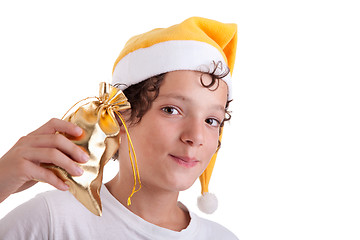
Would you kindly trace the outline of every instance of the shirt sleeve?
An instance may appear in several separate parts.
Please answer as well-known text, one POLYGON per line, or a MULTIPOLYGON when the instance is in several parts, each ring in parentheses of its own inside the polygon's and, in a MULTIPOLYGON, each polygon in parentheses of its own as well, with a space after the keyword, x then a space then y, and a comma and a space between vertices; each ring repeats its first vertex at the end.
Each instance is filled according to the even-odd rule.
POLYGON ((46 201, 43 197, 38 196, 19 206, 9 213, 2 219, 0 221, 0 239, 7 240, 23 240, 21 239, 32 240, 51 239, 51 226, 49 210, 46 201))

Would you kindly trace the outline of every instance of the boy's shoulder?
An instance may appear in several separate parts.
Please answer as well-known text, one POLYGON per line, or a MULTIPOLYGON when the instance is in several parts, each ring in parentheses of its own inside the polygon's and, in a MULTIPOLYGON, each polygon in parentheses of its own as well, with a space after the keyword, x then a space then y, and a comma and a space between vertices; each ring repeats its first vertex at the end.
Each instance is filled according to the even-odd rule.
POLYGON ((0 239, 46 239, 48 235, 51 228, 50 221, 49 222, 50 217, 48 205, 46 199, 41 196, 43 193, 37 195, 33 198, 26 202, 20 205, 10 212, 2 219, 0 221, 0 239))
POLYGON ((0 239, 77 239, 77 236, 85 236, 91 238, 91 234, 87 229, 91 226, 99 226, 99 218, 86 209, 82 204, 78 202, 74 196, 69 192, 65 192, 57 190, 53 190, 38 194, 33 198, 16 208, 3 218, 0 221, 0 239))
POLYGON ((54 208, 60 210, 76 208, 78 208, 79 204, 82 206, 70 192, 68 191, 51 190, 51 191, 42 192, 37 195, 36 195, 34 199, 40 199, 46 203, 51 210, 54 208))

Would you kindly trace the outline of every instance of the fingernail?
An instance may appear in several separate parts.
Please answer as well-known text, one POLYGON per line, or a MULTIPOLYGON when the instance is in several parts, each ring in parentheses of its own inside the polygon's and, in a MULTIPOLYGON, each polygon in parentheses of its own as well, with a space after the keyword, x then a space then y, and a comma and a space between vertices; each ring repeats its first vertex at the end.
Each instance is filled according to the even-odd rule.
POLYGON ((77 174, 78 175, 82 175, 84 171, 82 168, 78 167, 76 167, 75 171, 77 174))
POLYGON ((69 185, 65 183, 64 183, 62 187, 63 190, 65 191, 69 190, 69 185))
POLYGON ((81 158, 82 162, 87 162, 90 158, 88 154, 84 152, 83 154, 82 152, 81 158))
POLYGON ((76 126, 75 130, 77 135, 80 136, 83 132, 82 128, 81 128, 77 126, 76 126))

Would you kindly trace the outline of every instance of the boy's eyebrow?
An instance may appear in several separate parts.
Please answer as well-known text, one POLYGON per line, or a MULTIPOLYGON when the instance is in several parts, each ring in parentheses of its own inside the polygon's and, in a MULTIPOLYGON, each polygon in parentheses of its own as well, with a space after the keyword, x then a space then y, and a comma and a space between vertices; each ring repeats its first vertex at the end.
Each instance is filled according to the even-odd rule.
MULTIPOLYGON (((158 98, 172 98, 183 101, 187 102, 191 102, 191 99, 188 98, 180 94, 170 93, 167 94, 159 95, 158 98)), ((219 111, 225 112, 225 106, 224 106, 220 104, 214 104, 211 108, 215 109, 216 110, 221 110, 219 111)))
POLYGON ((170 93, 166 94, 164 94, 157 96, 160 98, 165 97, 169 98, 173 98, 185 101, 189 101, 191 100, 186 97, 180 94, 170 93))

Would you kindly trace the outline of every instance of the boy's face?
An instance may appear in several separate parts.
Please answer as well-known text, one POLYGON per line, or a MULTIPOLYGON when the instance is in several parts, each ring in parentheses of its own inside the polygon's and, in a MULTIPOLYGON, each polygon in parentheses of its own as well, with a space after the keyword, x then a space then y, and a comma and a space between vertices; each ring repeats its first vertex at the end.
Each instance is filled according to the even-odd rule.
MULTIPOLYGON (((220 124, 225 116, 225 107, 227 100, 227 85, 220 79, 218 88, 209 89, 201 85, 200 79, 201 75, 205 85, 211 82, 211 76, 193 71, 175 71, 167 73, 160 89, 159 95, 153 103, 151 107, 139 123, 129 127, 129 131, 136 152, 142 185, 143 187, 160 189, 170 191, 181 191, 190 187, 206 168, 212 156, 217 151, 220 124)), ((126 168, 130 167, 128 161, 124 161, 126 168)))

